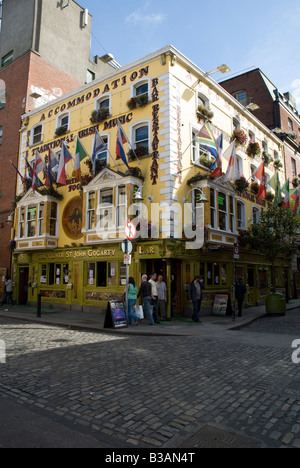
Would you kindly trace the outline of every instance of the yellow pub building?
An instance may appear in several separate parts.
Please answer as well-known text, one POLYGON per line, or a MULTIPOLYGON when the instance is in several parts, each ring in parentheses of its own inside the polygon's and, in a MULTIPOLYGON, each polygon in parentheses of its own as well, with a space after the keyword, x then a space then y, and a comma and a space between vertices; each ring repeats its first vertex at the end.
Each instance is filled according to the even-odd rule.
MULTIPOLYGON (((81 163, 82 178, 79 183, 74 176, 74 160, 66 163, 67 185, 25 191, 20 178, 15 201, 13 234, 14 244, 12 271, 15 298, 19 304, 35 304, 40 293, 45 306, 84 311, 105 309, 108 301, 122 299, 126 281, 126 268, 121 244, 125 237, 124 224, 133 220, 139 233, 132 243, 130 274, 139 286, 142 273, 161 273, 168 288, 168 314, 170 318, 172 300, 176 315, 189 314, 188 287, 195 275, 201 275, 205 283, 203 309, 210 310, 216 293, 232 294, 233 277, 241 277, 248 286, 245 302, 253 306, 265 300, 271 284, 271 266, 264 256, 243 246, 240 233, 251 223, 258 222, 260 212, 270 206, 268 200, 257 200, 254 189, 258 182, 254 175, 264 158, 269 158, 265 171, 266 182, 279 170, 280 181, 284 183, 284 163, 280 140, 247 109, 230 95, 207 74, 172 46, 168 46, 133 63, 114 70, 111 74, 90 83, 23 116, 20 138, 19 171, 28 177, 26 159, 33 167, 37 150, 47 164, 50 153, 59 159, 63 141, 74 159, 78 137, 88 155, 81 163), (223 155, 230 145, 234 134, 240 131, 247 139, 245 145, 236 143, 237 163, 242 180, 234 182, 208 177, 208 169, 214 162, 213 156, 198 143, 197 135, 207 121, 216 140, 223 133, 223 155), (128 166, 115 154, 119 121, 128 141, 124 145, 128 166), (96 156, 94 172, 91 160, 97 131, 105 144, 96 156), (249 141, 258 143, 261 154, 251 154, 248 148, 249 141), (200 243, 193 245, 194 229, 200 232, 200 243), (195 218, 196 208, 200 207, 200 226, 195 218), (239 246, 239 257, 234 259, 234 244, 239 246)), ((290 288, 290 265, 282 258, 277 258, 276 278, 278 286, 290 288)), ((221 169, 226 173, 229 158, 224 156, 221 169)), ((46 174, 40 173, 39 178, 44 183, 46 174)))

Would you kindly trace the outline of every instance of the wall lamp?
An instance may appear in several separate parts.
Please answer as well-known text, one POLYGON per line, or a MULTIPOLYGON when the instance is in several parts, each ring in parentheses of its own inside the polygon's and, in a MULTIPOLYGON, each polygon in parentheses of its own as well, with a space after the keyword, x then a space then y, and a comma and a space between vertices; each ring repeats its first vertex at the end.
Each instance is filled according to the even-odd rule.
POLYGON ((200 192, 198 193, 199 194, 195 193, 195 202, 198 203, 207 203, 208 201, 206 197, 201 188, 195 187, 196 188, 192 188, 187 194, 186 197, 183 198, 183 202, 186 203, 188 200, 189 194, 194 191, 200 192))

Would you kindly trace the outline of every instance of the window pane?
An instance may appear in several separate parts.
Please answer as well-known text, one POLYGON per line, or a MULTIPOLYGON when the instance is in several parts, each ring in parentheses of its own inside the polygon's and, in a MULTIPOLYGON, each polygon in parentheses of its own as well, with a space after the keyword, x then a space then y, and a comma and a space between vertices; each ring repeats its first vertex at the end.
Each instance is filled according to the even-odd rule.
POLYGON ((126 285, 126 265, 125 265, 122 263, 120 263, 120 286, 122 286, 126 285))
POLYGON ((105 262, 98 262, 97 265, 97 287, 106 287, 107 285, 107 263, 105 262))
POLYGON ((108 286, 117 286, 118 270, 118 264, 117 262, 113 262, 108 264, 108 286))
POLYGON ((36 126, 33 132, 33 144, 39 143, 41 141, 42 137, 42 125, 36 126))
POLYGON ((148 92, 148 85, 147 83, 136 87, 136 96, 142 95, 143 94, 147 94, 148 92))
POLYGON ((109 99, 106 99, 102 101, 99 104, 99 109, 103 109, 104 108, 109 109, 109 99))
POLYGON ((95 263, 88 263, 88 267, 87 274, 88 272, 87 283, 89 285, 94 285, 95 283, 95 274, 96 268, 95 263))
POLYGON ((135 139, 137 148, 142 147, 144 147, 148 149, 148 126, 144 126, 137 129, 135 134, 136 138, 135 139))

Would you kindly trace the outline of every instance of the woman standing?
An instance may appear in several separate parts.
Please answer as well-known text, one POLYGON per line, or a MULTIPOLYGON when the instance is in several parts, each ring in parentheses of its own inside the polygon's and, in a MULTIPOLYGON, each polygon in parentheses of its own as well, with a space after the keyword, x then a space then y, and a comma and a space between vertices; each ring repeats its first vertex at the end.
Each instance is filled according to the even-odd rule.
POLYGON ((133 277, 129 277, 128 296, 128 322, 130 326, 133 319, 135 321, 135 325, 138 325, 139 321, 139 317, 138 317, 134 314, 133 309, 136 304, 137 300, 137 288, 133 277))

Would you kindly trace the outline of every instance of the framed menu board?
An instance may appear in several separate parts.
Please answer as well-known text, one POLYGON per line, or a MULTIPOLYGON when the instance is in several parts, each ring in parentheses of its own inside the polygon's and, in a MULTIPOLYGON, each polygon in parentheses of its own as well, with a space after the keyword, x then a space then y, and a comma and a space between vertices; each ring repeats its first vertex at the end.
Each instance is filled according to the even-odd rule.
POLYGON ((216 294, 214 300, 213 308, 212 313, 213 315, 224 316, 225 316, 227 311, 228 305, 229 295, 227 294, 216 294))
POLYGON ((128 327, 128 326, 127 318, 123 302, 108 302, 107 308, 104 325, 104 328, 119 328, 128 327))

